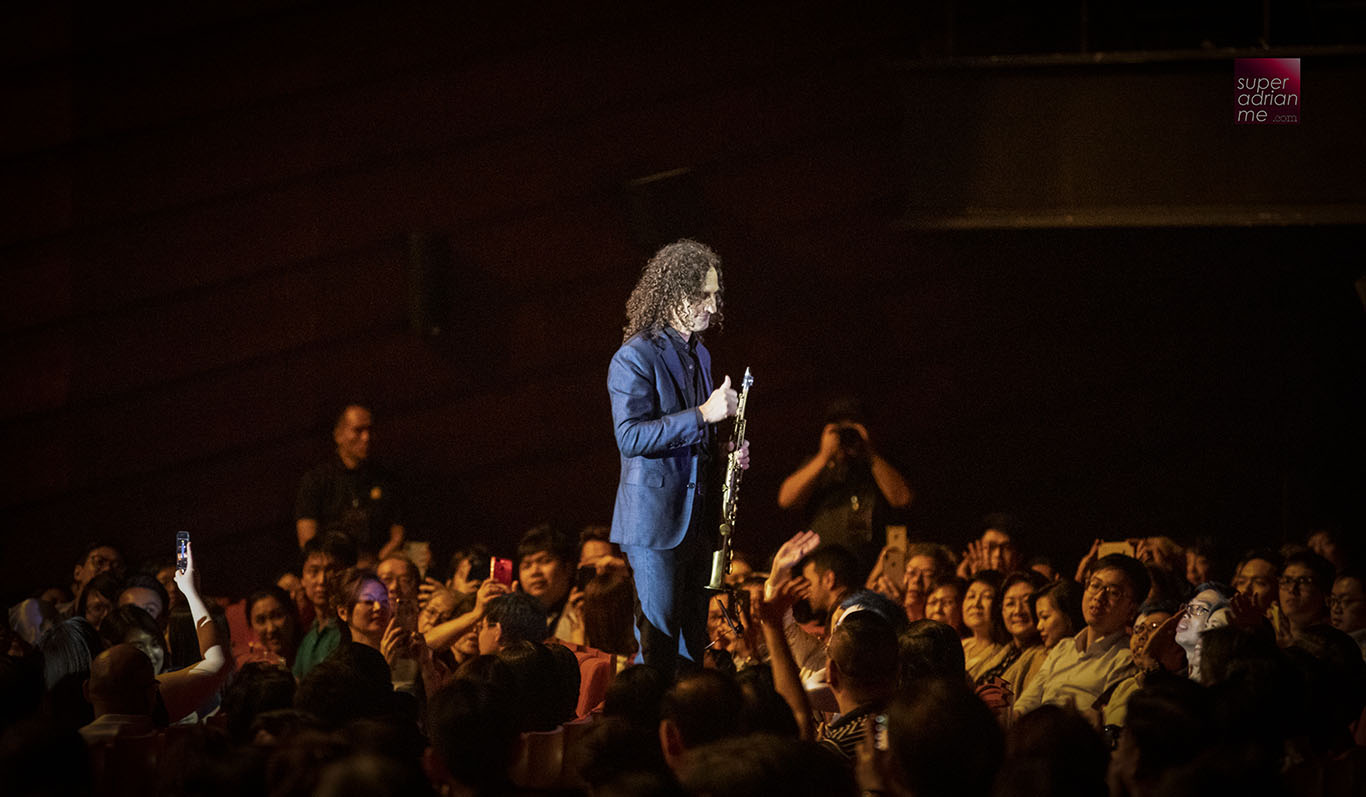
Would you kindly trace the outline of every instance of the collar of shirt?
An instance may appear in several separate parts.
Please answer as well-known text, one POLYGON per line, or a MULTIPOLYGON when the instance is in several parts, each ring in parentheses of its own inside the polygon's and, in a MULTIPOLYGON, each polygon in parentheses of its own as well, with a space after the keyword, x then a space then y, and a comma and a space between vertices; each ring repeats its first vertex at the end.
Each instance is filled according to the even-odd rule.
POLYGON ((671 326, 667 326, 663 328, 666 336, 674 346, 691 354, 695 353, 698 338, 697 334, 692 334, 686 341, 680 332, 671 326))
POLYGON ((1127 642, 1129 635, 1122 629, 1110 635, 1095 640, 1090 646, 1086 648, 1086 637, 1090 628, 1085 628, 1073 638, 1077 653, 1082 658, 1096 657, 1104 655, 1121 642, 1127 642))

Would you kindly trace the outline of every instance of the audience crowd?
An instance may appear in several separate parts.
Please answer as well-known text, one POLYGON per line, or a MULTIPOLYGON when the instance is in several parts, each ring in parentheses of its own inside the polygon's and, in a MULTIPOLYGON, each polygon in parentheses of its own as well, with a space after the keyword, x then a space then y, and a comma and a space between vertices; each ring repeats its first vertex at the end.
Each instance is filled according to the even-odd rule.
MULTIPOLYGON (((70 578, 10 608, 0 664, 0 788, 7 794, 225 794, 946 795, 1366 794, 1366 594, 1352 539, 1318 530, 1300 544, 1230 554, 1227 542, 1156 537, 1090 545, 1073 568, 1034 556, 1012 517, 991 514, 961 555, 936 540, 895 538, 877 555, 803 530, 768 557, 740 551, 728 578, 732 589, 713 597, 708 657, 672 680, 634 661, 637 651, 631 566, 600 526, 572 533, 546 524, 527 531, 512 549, 492 539, 452 553, 447 563, 405 555, 394 510, 364 540, 309 524, 297 568, 270 574, 242 601, 201 596, 197 575, 216 566, 189 552, 184 564, 154 562, 130 573, 116 543, 96 542, 82 550, 70 578)), ((882 469, 860 482, 866 491, 891 482, 902 505, 912 494, 882 469)), ((840 427, 829 426, 823 446, 838 450, 840 427)))

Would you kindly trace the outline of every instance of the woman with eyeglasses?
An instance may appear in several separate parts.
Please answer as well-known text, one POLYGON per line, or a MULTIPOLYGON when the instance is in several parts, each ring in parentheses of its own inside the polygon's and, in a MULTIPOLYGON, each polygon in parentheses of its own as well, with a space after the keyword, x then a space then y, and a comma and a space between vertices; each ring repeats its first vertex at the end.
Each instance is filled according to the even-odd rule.
POLYGON ((993 710, 1002 711, 1009 708, 1014 696, 1020 693, 1041 664, 1045 651, 1031 606, 1031 596, 1046 583, 1044 576, 1031 570, 1013 572, 1003 581, 999 599, 992 606, 993 623, 999 623, 1009 636, 1009 640, 975 680, 979 694, 993 710))

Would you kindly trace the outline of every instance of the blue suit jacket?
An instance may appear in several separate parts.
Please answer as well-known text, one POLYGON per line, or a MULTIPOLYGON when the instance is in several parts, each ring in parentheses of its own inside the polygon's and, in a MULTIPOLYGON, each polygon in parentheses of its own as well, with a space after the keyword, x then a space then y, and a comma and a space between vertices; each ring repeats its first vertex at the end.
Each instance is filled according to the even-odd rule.
MULTIPOLYGON (((704 441, 709 431, 697 408, 686 404, 681 386, 688 384, 688 374, 675 349, 664 334, 651 337, 642 332, 625 342, 612 358, 607 377, 621 466, 610 539, 620 544, 662 549, 676 548, 684 539, 695 507, 701 512, 706 503, 697 498, 700 462, 693 446, 704 441)), ((699 343, 696 349, 707 394, 712 390, 709 351, 699 343)))

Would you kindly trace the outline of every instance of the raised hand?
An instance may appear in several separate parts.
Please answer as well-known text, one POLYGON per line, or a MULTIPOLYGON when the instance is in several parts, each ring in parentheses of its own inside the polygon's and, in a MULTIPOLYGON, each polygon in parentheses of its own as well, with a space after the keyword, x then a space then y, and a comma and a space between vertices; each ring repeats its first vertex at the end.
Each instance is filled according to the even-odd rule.
POLYGON ((798 533, 788 540, 784 542, 775 555, 772 567, 771 581, 776 582, 784 580, 790 577, 792 568, 820 544, 820 536, 812 531, 804 531, 798 533))
POLYGON ((709 397, 700 407, 704 421, 708 423, 716 423, 736 414, 738 407, 738 392, 731 387, 730 377, 726 375, 722 384, 713 391, 709 397))
POLYGON ((1094 563, 1099 557, 1099 550, 1102 543, 1102 539, 1096 538, 1088 551, 1079 562, 1074 578, 1077 583, 1082 584, 1086 583, 1088 573, 1094 563))
POLYGON ((788 579, 775 588, 770 596, 760 600, 755 608, 755 612, 760 622, 780 628, 785 615, 798 600, 809 596, 811 585, 805 578, 788 579))
POLYGON ((437 595, 443 593, 449 594, 453 601, 456 597, 448 587, 438 580, 429 576, 425 580, 419 587, 419 606, 425 608, 430 600, 437 595))

